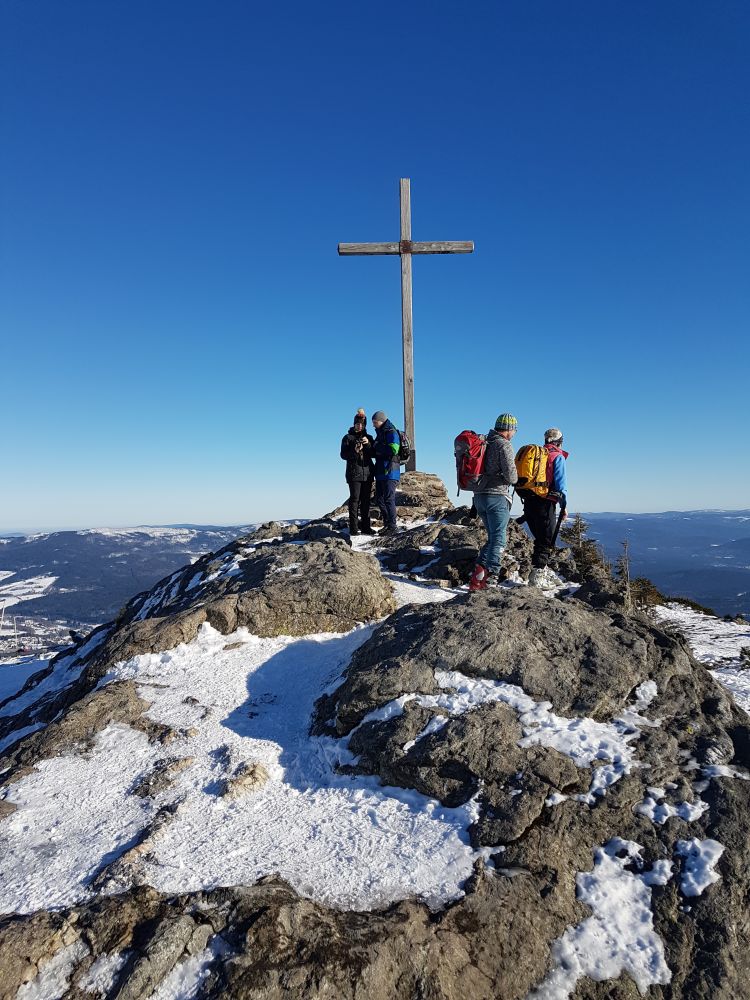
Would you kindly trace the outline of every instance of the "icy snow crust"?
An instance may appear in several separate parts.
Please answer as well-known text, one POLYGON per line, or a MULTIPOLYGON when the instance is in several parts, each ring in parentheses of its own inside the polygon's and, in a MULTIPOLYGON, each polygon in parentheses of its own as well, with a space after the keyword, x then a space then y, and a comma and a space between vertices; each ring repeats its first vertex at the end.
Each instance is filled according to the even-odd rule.
MULTIPOLYGON (((372 634, 368 626, 346 634, 260 640, 243 629, 226 637, 204 624, 196 640, 168 652, 140 656, 117 666, 101 683, 132 678, 151 705, 147 715, 178 730, 194 732, 169 744, 168 759, 194 758, 192 765, 178 775, 173 786, 153 799, 129 794, 134 784, 166 755, 164 749, 128 727, 112 724, 100 734, 89 754, 68 755, 42 762, 34 773, 10 787, 6 798, 19 808, 3 822, 5 883, 0 898, 2 912, 28 912, 73 904, 89 895, 88 885, 106 863, 130 847, 161 805, 181 800, 175 816, 155 841, 151 862, 146 864, 146 881, 166 893, 256 882, 260 877, 277 872, 302 894, 343 909, 372 909, 413 894, 436 906, 462 895, 462 886, 480 853, 470 846, 467 828, 476 816, 473 802, 452 810, 415 792, 381 787, 376 779, 338 775, 334 766, 352 759, 343 741, 307 735, 315 699, 337 684, 354 650, 372 634), (262 762, 271 776, 265 786, 234 801, 220 795, 224 784, 242 762, 262 762)), ((421 589, 419 599, 447 600, 449 592, 421 589)))
POLYGON ((730 690, 738 704, 750 714, 750 670, 742 663, 741 650, 750 647, 750 625, 746 623, 728 622, 701 613, 681 604, 673 603, 653 608, 653 616, 659 624, 672 627, 686 638, 695 657, 711 669, 714 677, 730 690))

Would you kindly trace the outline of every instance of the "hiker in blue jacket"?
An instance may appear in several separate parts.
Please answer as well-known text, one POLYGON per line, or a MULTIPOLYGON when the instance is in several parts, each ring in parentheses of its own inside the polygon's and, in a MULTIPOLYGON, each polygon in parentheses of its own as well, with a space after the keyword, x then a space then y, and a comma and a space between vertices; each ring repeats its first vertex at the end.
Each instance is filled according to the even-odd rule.
POLYGON ((395 501, 396 487, 401 475, 399 458, 400 440, 398 431, 383 411, 376 411, 371 418, 376 431, 376 438, 374 446, 375 464, 376 500, 382 516, 384 527, 380 534, 385 535, 397 533, 396 518, 396 505, 395 501))
POLYGON ((524 517, 534 539, 534 546, 532 558, 532 570, 528 581, 530 585, 542 588, 554 586, 558 581, 547 565, 553 553, 553 542, 558 516, 558 505, 561 511, 560 520, 565 520, 567 516, 567 484, 566 461, 569 453, 562 449, 563 435, 561 429, 553 427, 544 432, 544 447, 548 454, 547 461, 547 476, 548 492, 546 496, 528 495, 523 498, 524 517))

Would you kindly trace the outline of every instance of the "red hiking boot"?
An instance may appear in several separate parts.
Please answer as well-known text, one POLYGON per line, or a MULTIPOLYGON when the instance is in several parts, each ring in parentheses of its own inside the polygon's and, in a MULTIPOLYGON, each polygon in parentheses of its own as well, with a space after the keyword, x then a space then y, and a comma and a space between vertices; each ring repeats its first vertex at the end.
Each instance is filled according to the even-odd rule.
POLYGON ((469 585, 469 591, 474 592, 486 589, 488 580, 488 573, 486 568, 480 564, 477 564, 474 569, 469 585))

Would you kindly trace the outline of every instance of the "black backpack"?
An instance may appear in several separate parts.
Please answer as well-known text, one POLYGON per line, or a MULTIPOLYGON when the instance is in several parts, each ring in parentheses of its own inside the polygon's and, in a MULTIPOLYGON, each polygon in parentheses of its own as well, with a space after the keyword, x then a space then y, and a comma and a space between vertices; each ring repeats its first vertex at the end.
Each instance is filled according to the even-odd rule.
POLYGON ((399 437, 400 445, 398 455, 398 459, 401 465, 407 463, 411 456, 411 445, 407 434, 403 431, 397 430, 399 437))

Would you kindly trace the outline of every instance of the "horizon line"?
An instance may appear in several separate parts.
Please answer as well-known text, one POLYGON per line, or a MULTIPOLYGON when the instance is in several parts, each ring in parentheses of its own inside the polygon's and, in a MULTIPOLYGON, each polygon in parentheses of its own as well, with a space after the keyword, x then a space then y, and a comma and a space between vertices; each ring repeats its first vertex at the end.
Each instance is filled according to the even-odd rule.
MULTIPOLYGON (((0 538, 14 538, 47 535, 67 532, 134 531, 141 529, 210 530, 214 529, 225 530, 237 528, 251 528, 272 520, 283 522, 310 521, 316 518, 273 518, 260 521, 256 520, 238 523, 194 522, 151 523, 112 525, 42 528, 27 530, 0 530, 0 538)), ((734 514, 746 513, 750 518, 750 507, 721 507, 717 508, 670 509, 650 511, 618 511, 612 510, 590 511, 571 511, 571 514, 580 513, 582 517, 593 516, 617 516, 642 517, 669 514, 697 514, 701 513, 734 514)))

